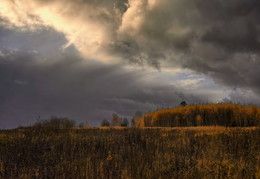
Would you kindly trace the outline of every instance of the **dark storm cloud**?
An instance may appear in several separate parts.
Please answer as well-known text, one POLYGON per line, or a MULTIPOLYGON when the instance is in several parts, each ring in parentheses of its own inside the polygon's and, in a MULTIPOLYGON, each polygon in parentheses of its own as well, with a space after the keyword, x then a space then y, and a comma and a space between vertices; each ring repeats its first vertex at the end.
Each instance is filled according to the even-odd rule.
POLYGON ((22 31, 18 32, 17 29, 13 30, 5 28, 3 25, 0 25, 0 48, 1 46, 4 51, 4 47, 8 52, 8 49, 19 49, 19 51, 23 52, 27 52, 29 51, 34 53, 38 53, 44 58, 48 58, 58 54, 61 50, 62 45, 64 45, 67 41, 63 34, 59 33, 51 28, 45 27, 43 26, 36 31, 22 31))
POLYGON ((205 33, 202 39, 203 41, 215 43, 220 46, 227 48, 227 50, 235 51, 239 52, 243 51, 248 52, 259 52, 259 44, 260 46, 259 37, 259 31, 260 9, 260 5, 259 1, 251 0, 247 1, 230 1, 223 3, 217 3, 213 4, 207 3, 201 3, 201 6, 204 7, 206 12, 205 15, 207 15, 210 20, 218 22, 218 23, 212 25, 210 29, 205 33), (208 12, 207 9, 212 10, 208 12))
MULTIPOLYGON (((99 125, 100 121, 104 118, 110 119, 112 113, 117 113, 122 116, 130 118, 137 110, 146 111, 153 110, 157 108, 166 107, 177 105, 184 97, 184 95, 180 95, 182 90, 174 86, 161 83, 155 80, 149 83, 142 79, 143 73, 137 70, 127 70, 121 65, 108 65, 88 59, 82 58, 77 50, 72 46, 65 49, 60 48, 67 42, 62 34, 54 31, 50 28, 42 28, 41 31, 31 32, 26 31, 20 32, 14 29, 8 29, 0 27, 1 36, 0 49, 1 53, 0 58, 0 124, 1 128, 11 128, 19 125, 28 125, 33 123, 37 120, 47 118, 52 115, 65 116, 75 119, 79 122, 88 120, 91 125, 99 125)), ((194 99, 188 96, 184 99, 194 99)), ((208 98, 200 97, 200 100, 208 98)))
POLYGON ((49 117, 52 115, 65 116, 72 118, 78 121, 89 121, 91 125, 99 125, 100 121, 104 118, 110 119, 111 114, 115 112, 122 116, 130 117, 138 110, 144 111, 153 110, 159 107, 167 107, 178 104, 182 99, 176 92, 180 90, 172 86, 161 86, 155 82, 150 84, 140 80, 143 75, 139 72, 135 72, 123 70, 121 65, 105 65, 92 61, 87 61, 78 56, 76 52, 72 55, 65 52, 54 59, 39 60, 39 55, 19 51, 8 53, 2 49, 4 56, 0 56, 0 124, 1 128, 17 127, 18 124, 25 125, 31 124, 41 117, 41 119, 49 117))
POLYGON ((123 57, 126 53, 134 59, 139 56, 141 62, 146 61, 150 64, 150 60, 159 67, 160 61, 167 60, 175 65, 179 65, 213 77, 215 81, 230 86, 239 88, 252 89, 260 95, 259 66, 260 68, 260 3, 256 0, 233 0, 229 1, 219 0, 214 0, 209 2, 201 0, 190 1, 186 0, 179 0, 169 1, 166 0, 162 1, 157 1, 152 5, 148 6, 150 1, 140 1, 144 3, 138 3, 135 1, 130 1, 130 6, 124 15, 120 33, 120 37, 134 46, 133 48, 125 42, 119 47, 115 46, 116 50, 121 51, 123 57), (136 24, 130 20, 141 16, 141 20, 136 24), (138 15, 138 8, 142 8, 142 10, 138 15))
POLYGON ((3 0, 2 4, 7 4, 4 12, 10 12, 5 14, 0 14, 2 19, 15 26, 23 28, 25 27, 32 28, 36 25, 48 26, 52 27, 56 30, 63 33, 68 42, 66 46, 73 44, 81 54, 88 58, 94 58, 103 61, 107 61, 120 60, 138 64, 154 66, 159 69, 165 61, 172 63, 172 66, 181 66, 213 77, 217 82, 234 87, 251 89, 259 93, 258 70, 255 70, 259 67, 260 25, 260 4, 258 0, 214 0, 210 1, 200 0, 126 0, 122 1, 118 0, 100 0, 96 1, 92 0, 80 0, 76 1, 62 0, 49 1, 35 0, 28 4, 27 0, 23 0, 18 4, 8 0, 3 0), (244 63, 250 72, 244 70, 244 63))

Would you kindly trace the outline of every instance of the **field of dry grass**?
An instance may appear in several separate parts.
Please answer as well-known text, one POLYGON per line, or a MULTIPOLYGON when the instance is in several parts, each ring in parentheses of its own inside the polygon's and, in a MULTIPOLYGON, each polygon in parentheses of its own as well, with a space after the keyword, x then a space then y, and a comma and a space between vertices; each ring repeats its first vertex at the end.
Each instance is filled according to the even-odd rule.
POLYGON ((12 130, 6 130, 0 131, 0 178, 112 178, 121 178, 125 179, 132 178, 198 178, 260 178, 260 127, 254 127, 241 128, 209 127, 141 128, 125 128, 121 127, 115 128, 105 127, 107 128, 89 128, 59 129, 37 128, 24 128, 12 130))

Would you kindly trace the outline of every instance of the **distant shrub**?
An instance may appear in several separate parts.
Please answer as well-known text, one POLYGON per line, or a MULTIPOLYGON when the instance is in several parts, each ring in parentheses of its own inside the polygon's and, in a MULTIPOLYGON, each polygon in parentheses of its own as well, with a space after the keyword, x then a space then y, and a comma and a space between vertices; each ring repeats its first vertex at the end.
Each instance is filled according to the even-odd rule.
POLYGON ((110 126, 110 122, 108 120, 104 119, 101 123, 101 127, 109 127, 110 126))
POLYGON ((67 118, 51 117, 50 119, 44 120, 40 122, 35 123, 33 127, 37 127, 50 128, 70 128, 75 127, 76 123, 75 121, 67 118))

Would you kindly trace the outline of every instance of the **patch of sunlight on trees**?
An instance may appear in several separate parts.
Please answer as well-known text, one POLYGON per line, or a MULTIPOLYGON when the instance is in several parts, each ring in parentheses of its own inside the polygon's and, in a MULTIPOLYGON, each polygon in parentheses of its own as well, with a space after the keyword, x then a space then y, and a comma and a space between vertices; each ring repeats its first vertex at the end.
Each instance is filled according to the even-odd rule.
POLYGON ((150 113, 145 114, 144 119, 144 124, 147 128, 149 126, 152 127, 174 127, 197 126, 218 126, 235 127, 260 126, 260 108, 253 105, 248 106, 244 106, 236 104, 202 104, 200 105, 194 105, 178 107, 170 109, 164 109, 160 110, 150 113))

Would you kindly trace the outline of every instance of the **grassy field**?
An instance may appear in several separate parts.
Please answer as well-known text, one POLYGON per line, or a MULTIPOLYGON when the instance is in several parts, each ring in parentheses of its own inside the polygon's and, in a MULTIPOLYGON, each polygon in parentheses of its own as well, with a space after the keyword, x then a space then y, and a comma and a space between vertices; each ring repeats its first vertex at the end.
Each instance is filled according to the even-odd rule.
POLYGON ((207 179, 212 178, 249 178, 256 179, 260 178, 260 127, 240 128, 212 127, 158 128, 88 128, 56 129, 29 127, 11 130, 4 130, 0 131, 0 178, 109 178, 114 179, 119 178, 126 179, 131 178, 135 179, 142 178, 156 179, 161 178, 203 178, 207 179))

